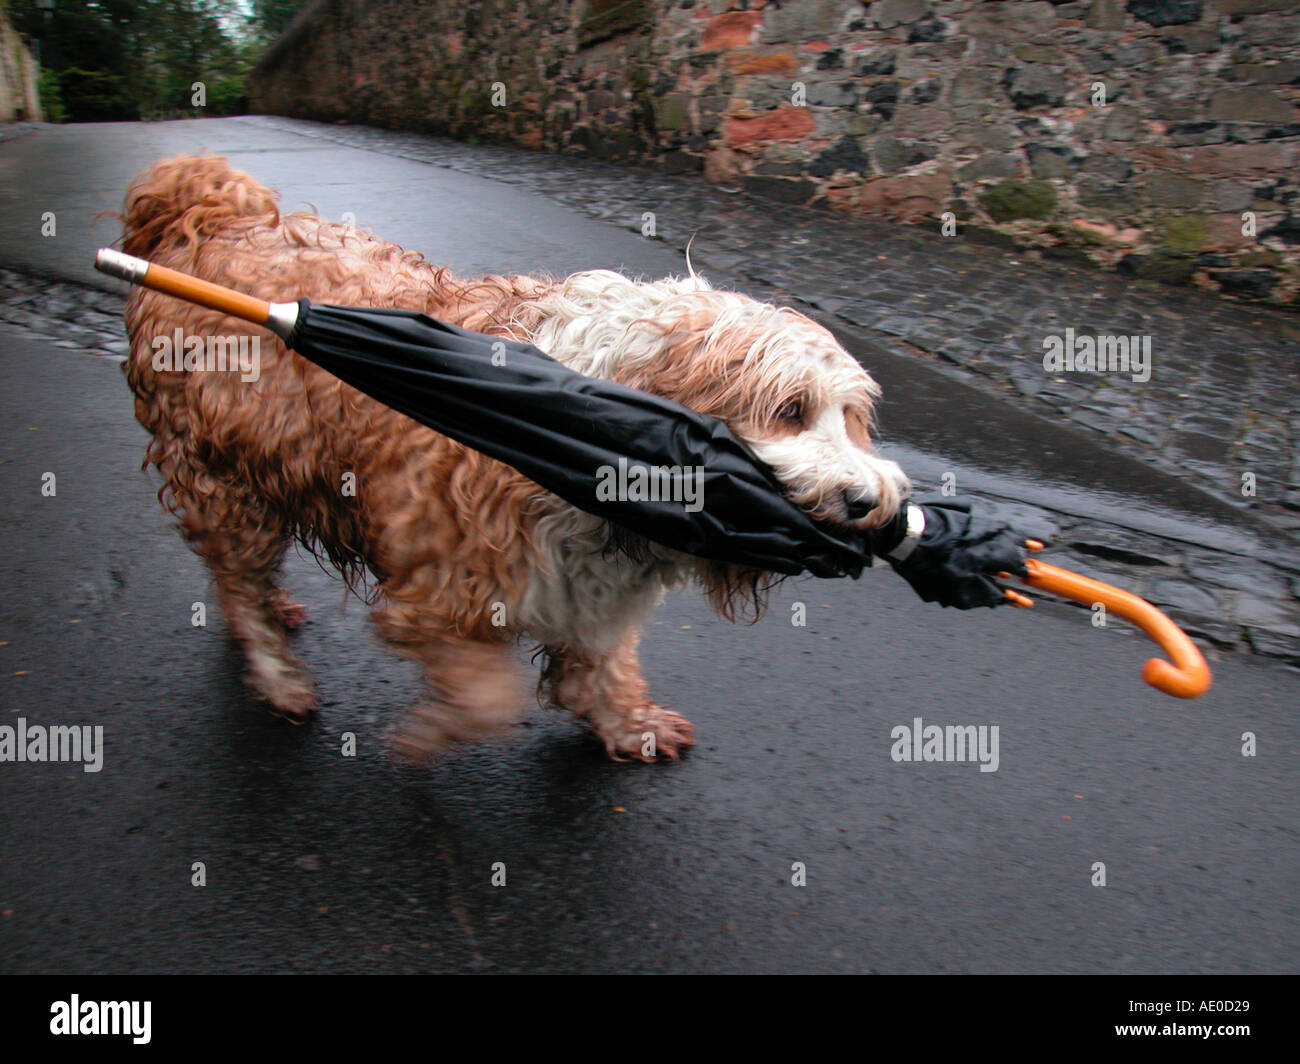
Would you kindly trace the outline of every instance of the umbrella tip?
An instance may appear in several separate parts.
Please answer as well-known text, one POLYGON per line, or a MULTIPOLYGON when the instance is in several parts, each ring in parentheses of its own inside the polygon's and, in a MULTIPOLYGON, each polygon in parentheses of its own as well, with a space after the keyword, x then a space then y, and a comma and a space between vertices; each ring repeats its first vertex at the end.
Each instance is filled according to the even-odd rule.
POLYGON ((94 265, 97 271, 133 284, 138 284, 142 282, 149 267, 149 262, 110 248, 101 248, 97 251, 94 265))

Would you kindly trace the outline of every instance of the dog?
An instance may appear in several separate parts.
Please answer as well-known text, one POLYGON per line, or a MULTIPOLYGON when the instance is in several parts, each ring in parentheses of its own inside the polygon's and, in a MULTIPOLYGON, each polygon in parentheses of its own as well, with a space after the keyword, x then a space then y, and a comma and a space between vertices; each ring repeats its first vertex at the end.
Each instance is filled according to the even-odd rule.
MULTIPOLYGON (((562 501, 516 472, 372 400, 286 348, 261 329, 144 289, 135 289, 124 312, 131 350, 124 367, 139 421, 151 436, 144 462, 162 476, 159 498, 210 571, 229 631, 243 648, 250 686, 280 715, 302 723, 317 707, 312 682, 289 648, 288 632, 303 622, 304 610, 276 580, 285 549, 296 539, 330 564, 373 605, 372 619, 390 647, 424 666, 430 693, 395 732, 398 752, 415 760, 502 729, 522 714, 527 698, 512 648, 524 641, 541 653, 538 701, 585 718, 614 760, 675 758, 694 741, 690 722, 652 700, 636 658, 641 629, 668 589, 695 583, 726 619, 757 620, 779 575, 699 559, 633 536, 562 501), (259 337, 260 371, 253 375, 158 364, 158 337, 259 337)), ((891 519, 910 489, 899 466, 874 454, 871 433, 878 385, 824 328, 800 313, 712 287, 688 266, 688 276, 646 282, 601 269, 559 278, 497 275, 465 280, 411 251, 309 213, 281 214, 277 194, 216 156, 162 159, 131 183, 123 215, 123 251, 275 302, 296 300, 416 310, 469 329, 529 342, 579 372, 655 393, 724 421, 776 474, 792 501, 827 523, 870 529, 891 519)))

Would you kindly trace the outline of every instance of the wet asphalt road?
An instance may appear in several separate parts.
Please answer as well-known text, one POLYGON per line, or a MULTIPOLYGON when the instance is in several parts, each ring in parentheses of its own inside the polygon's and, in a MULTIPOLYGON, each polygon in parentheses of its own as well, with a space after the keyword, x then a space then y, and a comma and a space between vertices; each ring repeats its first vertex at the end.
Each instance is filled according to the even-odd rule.
MULTIPOLYGON (((854 582, 792 581, 757 627, 720 623, 696 595, 673 596, 646 633, 642 657, 653 691, 696 723, 699 745, 678 765, 612 765, 572 719, 536 709, 506 737, 421 770, 393 766, 383 751, 384 732, 419 696, 418 674, 370 635, 365 610, 309 559, 291 556, 286 580, 312 614, 296 645, 316 675, 324 708, 305 729, 274 720, 248 695, 216 610, 206 630, 190 626, 191 603, 210 600, 204 569, 170 529, 139 466, 145 442, 117 365, 0 328, 0 720, 105 726, 104 770, 0 762, 0 972, 517 971, 1239 972, 1296 968, 1298 677, 1277 665, 1235 655, 1215 662, 1216 688, 1197 702, 1172 701, 1139 682, 1149 645, 1126 627, 1092 629, 1085 613, 1062 605, 961 615, 923 604, 887 569, 854 582), (930 723, 999 725, 1000 769, 982 774, 974 764, 899 764, 890 759, 890 730, 919 716, 930 723), (1258 735, 1259 756, 1241 757, 1242 732, 1258 735), (807 603, 808 627, 789 624, 793 602, 807 603), (339 755, 343 732, 356 733, 356 757, 339 755), (192 862, 206 863, 207 886, 191 886, 192 862), (791 886, 792 862, 806 864, 807 887, 791 886), (45 471, 59 476, 54 499, 39 492, 45 471), (1090 885, 1095 861, 1106 863, 1107 886, 1090 885), (494 862, 505 862, 506 885, 490 885, 494 862)), ((284 204, 356 220, 463 272, 611 267, 653 274, 683 269, 668 250, 489 181, 241 124, 192 122, 150 126, 62 127, 0 147, 0 262, 90 281, 92 249, 117 235, 95 212, 118 207, 127 180, 158 155, 209 146, 284 192, 284 204), (59 237, 39 239, 39 214, 57 210, 59 237)))

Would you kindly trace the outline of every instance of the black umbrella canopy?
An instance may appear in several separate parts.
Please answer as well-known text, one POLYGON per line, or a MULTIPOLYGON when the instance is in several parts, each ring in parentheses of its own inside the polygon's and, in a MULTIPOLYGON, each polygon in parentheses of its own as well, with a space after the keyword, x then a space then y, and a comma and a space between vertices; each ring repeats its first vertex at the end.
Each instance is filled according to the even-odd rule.
POLYGON ((571 504, 658 543, 707 559, 787 574, 807 571, 819 577, 856 576, 871 563, 870 540, 847 529, 835 536, 788 500, 773 473, 720 421, 658 396, 575 372, 529 344, 469 331, 415 312, 312 304, 303 298, 288 346, 365 394, 443 434, 508 465, 571 504))

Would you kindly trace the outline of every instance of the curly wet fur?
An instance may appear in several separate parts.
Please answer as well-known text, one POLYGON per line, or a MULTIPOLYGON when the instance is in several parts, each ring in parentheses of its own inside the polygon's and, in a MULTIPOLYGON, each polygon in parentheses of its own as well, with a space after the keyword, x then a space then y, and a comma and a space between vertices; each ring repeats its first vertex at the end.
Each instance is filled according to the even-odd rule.
MULTIPOLYGON (((432 692, 399 731, 398 747, 413 758, 486 734, 513 719, 523 704, 508 648, 523 638, 545 654, 538 695, 589 719, 612 757, 674 757, 693 741, 691 724, 651 701, 635 657, 640 628, 668 587, 695 581, 726 617, 757 616, 778 576, 694 559, 631 535, 562 502, 511 469, 422 426, 361 394, 243 322, 141 289, 133 292, 125 312, 132 353, 125 367, 139 421, 152 435, 145 459, 162 473, 161 499, 211 571, 230 631, 245 649, 251 685, 282 714, 301 720, 316 706, 311 682, 289 648, 286 630, 302 620, 302 611, 274 581, 284 551, 296 537, 375 600, 374 622, 391 646, 424 664, 432 692), (154 340, 180 327, 186 336, 260 337, 261 377, 250 383, 229 372, 154 369, 154 340), (355 479, 355 496, 342 490, 347 473, 355 479)), ((642 283, 605 270, 560 279, 520 276, 463 280, 412 252, 306 213, 280 214, 275 194, 215 156, 162 159, 130 186, 123 216, 126 252, 265 298, 413 309, 476 330, 528 340, 580 371, 656 392, 723 419, 778 473, 793 499, 827 520, 871 524, 889 518, 908 488, 897 467, 872 455, 868 431, 876 386, 824 329, 794 312, 712 289, 699 276, 642 283)))

